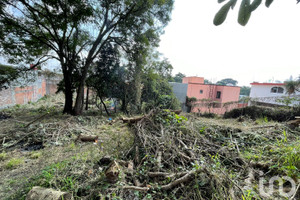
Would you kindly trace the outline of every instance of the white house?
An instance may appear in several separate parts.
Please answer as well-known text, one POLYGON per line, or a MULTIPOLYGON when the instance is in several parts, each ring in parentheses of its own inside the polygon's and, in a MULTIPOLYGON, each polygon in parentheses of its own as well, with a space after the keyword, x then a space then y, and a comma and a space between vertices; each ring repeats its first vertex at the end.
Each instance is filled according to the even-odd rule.
MULTIPOLYGON (((284 83, 263 83, 253 82, 252 84, 251 82, 250 100, 249 104, 251 105, 255 104, 270 105, 285 105, 284 103, 280 102, 280 101, 289 96, 288 94, 284 83)), ((300 92, 296 92, 295 94, 291 95, 290 96, 294 100, 288 105, 296 105, 300 103, 300 92)))

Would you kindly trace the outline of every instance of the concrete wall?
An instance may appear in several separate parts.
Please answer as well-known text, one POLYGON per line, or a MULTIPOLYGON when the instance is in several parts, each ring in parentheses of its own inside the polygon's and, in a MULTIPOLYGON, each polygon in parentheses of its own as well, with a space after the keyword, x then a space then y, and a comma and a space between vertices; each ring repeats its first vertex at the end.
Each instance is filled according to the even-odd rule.
POLYGON ((171 82, 169 83, 172 87, 173 91, 174 94, 180 102, 181 104, 181 108, 183 111, 187 111, 185 110, 187 109, 185 105, 186 103, 186 98, 187 94, 188 84, 182 83, 171 82))
POLYGON ((185 77, 182 79, 182 83, 193 83, 204 84, 204 78, 202 77, 185 77))
MULTIPOLYGON (((14 84, 10 88, 1 90, 0 93, 0 109, 6 108, 12 106, 19 104, 21 105, 26 104, 29 102, 35 102, 47 94, 48 95, 53 94, 56 92, 58 80, 48 80, 42 76, 38 76, 36 80, 33 82, 29 82, 25 87, 14 84)), ((20 82, 20 80, 17 81, 20 82)))

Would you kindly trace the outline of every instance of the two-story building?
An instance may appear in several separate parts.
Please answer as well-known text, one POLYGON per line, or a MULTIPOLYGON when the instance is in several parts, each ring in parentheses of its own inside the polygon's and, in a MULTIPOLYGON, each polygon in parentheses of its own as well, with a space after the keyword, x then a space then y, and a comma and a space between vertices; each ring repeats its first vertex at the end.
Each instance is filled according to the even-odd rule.
POLYGON ((211 84, 204 84, 204 77, 184 77, 181 83, 169 83, 172 85, 174 93, 184 106, 186 103, 186 97, 190 98, 194 97, 198 100, 192 104, 191 112, 201 112, 199 113, 209 112, 219 114, 224 114, 225 112, 238 107, 238 103, 240 91, 240 87, 234 86, 226 86, 211 84))

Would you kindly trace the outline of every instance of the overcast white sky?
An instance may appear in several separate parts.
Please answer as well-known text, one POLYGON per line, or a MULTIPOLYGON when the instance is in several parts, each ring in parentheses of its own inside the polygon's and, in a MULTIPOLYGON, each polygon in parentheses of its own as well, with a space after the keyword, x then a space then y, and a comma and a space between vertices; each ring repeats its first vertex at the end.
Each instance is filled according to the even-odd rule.
POLYGON ((283 81, 290 78, 291 74, 296 79, 300 74, 300 4, 296 4, 296 0, 275 0, 271 7, 267 8, 263 5, 258 8, 252 15, 249 22, 245 27, 241 26, 237 23, 237 17, 239 6, 239 2, 235 9, 230 11, 226 20, 223 24, 217 27, 213 25, 213 19, 215 14, 223 4, 218 4, 216 0, 175 0, 175 7, 172 14, 172 20, 166 28, 165 33, 161 38, 159 50, 170 61, 174 68, 173 73, 181 72, 189 76, 200 76, 205 78, 214 82, 224 78, 232 78, 238 81, 240 86, 244 85, 248 86, 252 81, 265 82, 278 80, 283 81))

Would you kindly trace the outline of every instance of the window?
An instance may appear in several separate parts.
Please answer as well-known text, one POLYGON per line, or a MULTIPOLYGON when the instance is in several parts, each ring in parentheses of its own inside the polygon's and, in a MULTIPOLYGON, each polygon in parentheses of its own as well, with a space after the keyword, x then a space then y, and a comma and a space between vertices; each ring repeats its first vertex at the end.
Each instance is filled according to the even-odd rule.
POLYGON ((221 95, 221 93, 222 92, 218 91, 217 92, 216 98, 219 99, 220 99, 221 95))
POLYGON ((285 90, 281 87, 272 87, 271 89, 271 93, 283 93, 284 91, 285 90))
POLYGON ((200 94, 203 94, 203 90, 200 90, 200 94))
POLYGON ((278 87, 278 93, 283 93, 284 89, 282 87, 278 87))

